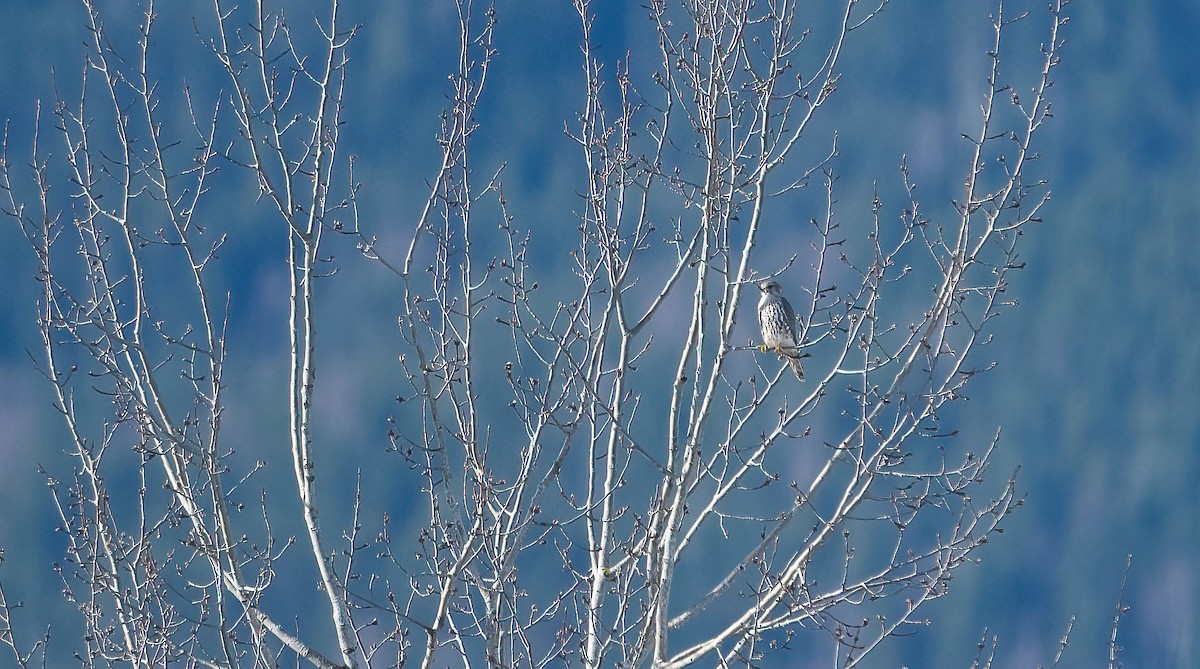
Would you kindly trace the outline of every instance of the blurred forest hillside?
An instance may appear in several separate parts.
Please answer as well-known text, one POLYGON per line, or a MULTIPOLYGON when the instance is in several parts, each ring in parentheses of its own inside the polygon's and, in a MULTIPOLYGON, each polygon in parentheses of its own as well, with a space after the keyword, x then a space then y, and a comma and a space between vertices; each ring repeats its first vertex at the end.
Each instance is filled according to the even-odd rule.
MULTIPOLYGON (((1093 0, 1070 4, 1067 44, 1051 96, 1055 118, 1038 139, 1035 175, 1048 180, 1054 193, 1038 225, 1028 228, 1009 294, 1021 303, 997 321, 985 355, 999 364, 965 389, 970 399, 946 417, 960 433, 984 440, 1002 428, 993 478, 1020 468, 1018 491, 1029 495, 1000 538, 979 552, 980 564, 957 572, 949 595, 926 610, 932 625, 872 656, 869 666, 969 667, 980 638, 997 636, 997 667, 1049 665, 1072 619, 1064 666, 1104 666, 1127 555, 1132 556, 1117 639, 1120 660, 1130 667, 1200 667, 1200 507, 1194 500, 1200 457, 1200 150, 1200 3, 1175 0, 1141 3, 1093 0)), ((895 213, 903 193, 899 167, 904 156, 926 206, 947 212, 962 183, 963 132, 974 130, 985 70, 991 1, 896 0, 847 47, 841 81, 817 133, 838 137, 837 196, 842 220, 869 219, 873 192, 895 213)), ((363 28, 352 49, 344 134, 356 162, 363 221, 408 220, 419 207, 438 156, 432 148, 455 54, 456 17, 451 3, 384 2, 344 8, 363 28)), ((35 259, 14 225, 0 222, 0 545, 9 597, 26 601, 18 625, 54 624, 52 639, 71 640, 73 614, 51 565, 62 560, 63 545, 41 468, 71 467, 63 454, 64 432, 47 384, 37 371, 35 259)), ((574 234, 572 179, 560 168, 575 149, 561 132, 578 107, 578 26, 569 1, 500 2, 493 79, 480 111, 483 125, 504 130, 481 135, 475 159, 482 174, 506 161, 506 194, 524 224, 547 240, 574 234)), ((381 452, 395 388, 356 384, 393 360, 399 299, 390 283, 346 241, 334 249, 340 274, 327 284, 324 383, 318 438, 343 445, 345 458, 325 474, 349 491, 355 484, 355 458, 381 452)), ((85 15, 78 2, 1 0, 0 10, 0 115, 8 124, 9 162, 27 163, 38 99, 45 121, 55 85, 72 92, 82 65, 85 15)), ((256 211, 238 208, 225 214, 248 232, 223 250, 224 284, 248 287, 253 298, 231 304, 231 347, 248 352, 229 380, 263 393, 287 370, 282 333, 256 330, 285 308, 272 299, 287 281, 286 248, 255 221, 256 211)), ((210 94, 223 86, 219 69, 192 66, 201 50, 189 24, 175 16, 156 34, 172 38, 157 47, 162 67, 181 72, 193 91, 210 94)), ((629 42, 646 16, 634 2, 623 15, 603 14, 595 27, 600 59, 611 64, 648 47, 629 42)), ((266 436, 282 428, 287 416, 252 393, 228 414, 233 429, 266 436)), ((1008 53, 1012 69, 1036 64, 1039 53, 1027 40, 1008 53)), ((136 21, 138 9, 110 2, 108 22, 136 21)), ((254 200, 249 179, 227 178, 244 202, 254 200)), ((363 505, 385 505, 387 489, 367 490, 363 505)), ((566 266, 567 258, 545 257, 544 267, 566 266)), ((163 103, 184 119, 184 105, 163 103)), ((403 240, 381 236, 386 248, 403 240)))

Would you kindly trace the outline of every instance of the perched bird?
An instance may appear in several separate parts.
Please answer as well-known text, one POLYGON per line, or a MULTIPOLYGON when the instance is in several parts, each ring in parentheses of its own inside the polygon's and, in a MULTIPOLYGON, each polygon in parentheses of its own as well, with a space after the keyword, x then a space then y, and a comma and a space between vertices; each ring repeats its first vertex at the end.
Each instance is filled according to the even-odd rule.
POLYGON ((793 309, 789 302, 782 296, 780 283, 772 280, 759 284, 761 295, 758 305, 758 314, 763 344, 758 348, 763 351, 771 349, 789 362, 798 379, 804 380, 805 376, 801 361, 796 332, 796 321, 793 309))

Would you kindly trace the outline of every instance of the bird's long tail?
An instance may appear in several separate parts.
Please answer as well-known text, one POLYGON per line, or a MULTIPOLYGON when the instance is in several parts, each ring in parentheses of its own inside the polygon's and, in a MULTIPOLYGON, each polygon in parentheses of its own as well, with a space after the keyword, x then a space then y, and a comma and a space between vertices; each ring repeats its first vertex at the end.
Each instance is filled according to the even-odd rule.
POLYGON ((798 379, 802 381, 805 379, 805 373, 799 356, 793 357, 787 356, 790 364, 798 379))

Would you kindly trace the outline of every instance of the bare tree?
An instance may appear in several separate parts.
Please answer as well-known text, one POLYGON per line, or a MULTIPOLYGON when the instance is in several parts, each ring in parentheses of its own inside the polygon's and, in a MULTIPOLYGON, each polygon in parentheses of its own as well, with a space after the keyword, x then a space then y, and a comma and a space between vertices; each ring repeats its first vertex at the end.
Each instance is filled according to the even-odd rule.
MULTIPOLYGON (((1053 2, 1033 84, 1017 87, 1001 66, 1002 36, 1019 17, 998 6, 979 124, 962 135, 973 149, 961 197, 945 215, 925 213, 903 168, 908 197, 898 218, 876 197, 873 222, 861 237, 847 237, 835 205, 836 142, 812 136, 812 123, 838 88, 843 50, 886 6, 846 0, 831 31, 807 30, 793 1, 649 2, 656 58, 608 61, 592 39, 595 6, 576 0, 582 52, 578 116, 564 125, 578 152, 579 204, 559 221, 577 231, 567 274, 542 270, 529 242, 540 233, 504 197, 503 167, 472 162, 478 108, 495 56, 496 8, 458 0, 458 63, 436 145, 442 156, 420 216, 404 226, 407 243, 397 258, 384 253, 377 223, 358 220, 358 184, 341 130, 348 57, 358 26, 345 25, 331 0, 313 48, 276 9, 215 1, 194 29, 226 76, 226 93, 212 101, 187 98, 191 128, 177 128, 162 114, 152 52, 159 7, 147 2, 132 54, 124 54, 93 2, 86 0, 90 47, 77 100, 57 99, 32 146, 32 198, 21 199, 5 139, 2 179, 6 214, 17 222, 40 262, 42 368, 72 436, 70 476, 46 473, 70 545, 63 592, 80 608, 82 665, 274 666, 300 658, 315 666, 658 666, 757 664, 772 648, 805 648, 835 666, 854 666, 889 637, 925 622, 921 612, 1020 502, 1013 480, 984 485, 997 439, 958 438, 938 415, 986 365, 978 352, 1002 308, 1020 237, 1050 196, 1045 182, 1028 176, 1061 48, 1064 1, 1053 2), (230 297, 211 285, 226 231, 206 213, 217 171, 233 169, 253 179, 289 250, 288 443, 310 568, 329 607, 325 614, 284 621, 268 613, 273 593, 304 581, 279 577, 274 563, 293 544, 272 530, 276 498, 261 492, 258 512, 241 513, 265 462, 242 466, 223 427, 230 297), (313 438, 318 279, 334 272, 321 248, 329 236, 351 236, 367 259, 389 270, 404 297, 397 321, 401 403, 388 431, 390 458, 406 464, 424 496, 410 502, 423 527, 414 537, 355 498, 351 523, 331 536, 320 523, 317 464, 336 455, 313 438), (756 285, 776 277, 788 289, 809 380, 801 384, 773 352, 757 352, 756 285), (770 267, 761 252, 789 222, 781 202, 812 185, 825 206, 806 224, 811 246, 770 267), (65 199, 51 188, 54 174, 66 170, 65 199)), ((12 633, 9 608, 0 589, 0 639, 26 667, 35 657, 12 633)))

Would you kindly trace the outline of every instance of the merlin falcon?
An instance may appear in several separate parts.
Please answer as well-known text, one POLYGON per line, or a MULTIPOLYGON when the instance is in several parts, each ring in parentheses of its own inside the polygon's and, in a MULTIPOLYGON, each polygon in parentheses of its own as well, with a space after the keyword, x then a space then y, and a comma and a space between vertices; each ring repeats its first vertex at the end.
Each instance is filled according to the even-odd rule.
POLYGON ((793 309, 789 302, 782 296, 780 283, 772 280, 759 284, 761 295, 758 307, 758 314, 763 344, 759 348, 764 351, 771 349, 789 362, 798 379, 804 380, 805 376, 801 362, 796 333, 796 321, 793 309))

